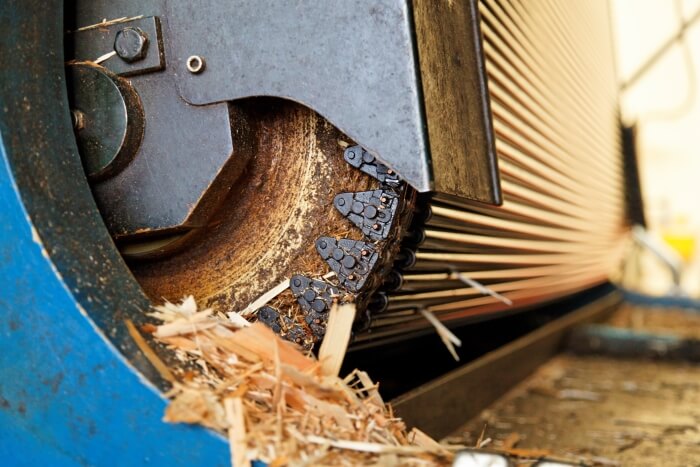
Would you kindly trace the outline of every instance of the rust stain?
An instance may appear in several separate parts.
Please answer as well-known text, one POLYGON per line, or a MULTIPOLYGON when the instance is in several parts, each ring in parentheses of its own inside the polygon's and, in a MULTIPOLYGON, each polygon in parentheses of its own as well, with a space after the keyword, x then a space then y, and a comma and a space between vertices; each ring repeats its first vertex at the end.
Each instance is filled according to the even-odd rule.
MULTIPOLYGON (((132 270, 147 293, 155 301, 181 299, 183 293, 194 295, 197 301, 222 311, 241 310, 263 292, 296 273, 311 275, 325 274, 329 270, 315 250, 315 238, 324 235, 362 239, 362 234, 337 212, 332 203, 335 195, 340 192, 369 190, 378 187, 378 182, 354 169, 343 160, 343 149, 337 142, 348 139, 316 113, 300 105, 288 102, 257 100, 255 102, 240 104, 240 109, 251 128, 251 141, 235 141, 236 148, 250 149, 253 155, 238 183, 234 185, 218 211, 184 251, 166 259, 133 265, 132 270)), ((292 304, 293 300, 291 295, 280 299, 278 305, 292 304)))

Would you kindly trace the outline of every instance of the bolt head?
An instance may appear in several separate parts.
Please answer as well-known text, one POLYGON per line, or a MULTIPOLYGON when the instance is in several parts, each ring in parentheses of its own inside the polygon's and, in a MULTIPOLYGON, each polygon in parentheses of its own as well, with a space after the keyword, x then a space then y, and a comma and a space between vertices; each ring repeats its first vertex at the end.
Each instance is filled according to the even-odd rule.
POLYGON ((148 37, 141 29, 134 27, 126 27, 117 32, 114 44, 114 49, 119 57, 128 63, 136 62, 145 58, 148 44, 148 37))
POLYGON ((342 260, 342 263, 345 268, 349 269, 353 268, 356 264, 357 262, 355 258, 351 256, 347 255, 349 256, 345 256, 342 260))
POLYGON ((364 216, 369 219, 372 219, 378 216, 378 211, 376 207, 371 205, 369 205, 365 207, 364 212, 364 216))
POLYGON ((337 248, 333 250, 332 255, 334 259, 339 261, 342 260, 345 255, 345 253, 339 248, 337 248))

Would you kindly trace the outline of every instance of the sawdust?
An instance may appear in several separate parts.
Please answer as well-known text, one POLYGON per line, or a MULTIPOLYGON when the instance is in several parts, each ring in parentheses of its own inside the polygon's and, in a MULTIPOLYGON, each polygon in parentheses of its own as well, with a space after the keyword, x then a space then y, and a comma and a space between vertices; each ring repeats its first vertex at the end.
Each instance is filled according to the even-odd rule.
MULTIPOLYGON (((232 446, 232 458, 239 467, 258 459, 276 465, 450 465, 455 447, 438 443, 418 430, 407 431, 405 424, 395 416, 390 405, 384 403, 375 384, 365 372, 356 369, 344 378, 337 376, 337 362, 345 352, 345 345, 326 346, 323 359, 335 362, 327 365, 282 339, 262 324, 228 319, 209 309, 198 311, 194 299, 190 297, 178 304, 167 303, 156 308, 151 316, 163 323, 151 330, 155 339, 170 348, 182 363, 181 368, 170 368, 169 372, 175 376, 173 387, 166 395, 171 400, 164 417, 167 422, 199 424, 227 434, 232 446), (195 366, 201 370, 195 376, 183 370, 195 366)), ((344 335, 353 321, 337 319, 330 322, 328 334, 344 335)), ((337 306, 335 313, 355 313, 337 306)))

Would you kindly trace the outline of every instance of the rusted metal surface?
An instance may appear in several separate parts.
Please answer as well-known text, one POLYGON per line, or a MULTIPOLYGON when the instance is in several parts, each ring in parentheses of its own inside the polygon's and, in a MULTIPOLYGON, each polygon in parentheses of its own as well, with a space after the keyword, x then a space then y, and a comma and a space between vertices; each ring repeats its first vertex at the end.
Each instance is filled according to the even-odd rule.
POLYGON ((338 143, 347 140, 341 133, 312 111, 300 105, 282 101, 262 99, 236 105, 241 121, 249 128, 249 139, 237 139, 237 147, 253 152, 242 183, 237 184, 214 216, 191 242, 189 248, 167 259, 133 264, 132 269, 150 297, 177 300, 185 289, 201 302, 228 311, 242 309, 265 291, 297 273, 313 276, 325 274, 329 269, 316 251, 315 240, 322 236, 362 240, 362 233, 333 208, 334 197, 339 192, 376 189, 377 182, 343 161, 343 147, 338 143))

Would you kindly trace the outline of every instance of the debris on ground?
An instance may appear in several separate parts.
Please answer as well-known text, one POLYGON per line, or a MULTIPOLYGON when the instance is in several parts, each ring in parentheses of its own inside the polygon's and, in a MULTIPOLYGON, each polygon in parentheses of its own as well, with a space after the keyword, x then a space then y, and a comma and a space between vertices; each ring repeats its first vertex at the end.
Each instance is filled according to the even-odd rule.
POLYGON ((354 314, 354 305, 336 305, 332 311, 328 334, 337 336, 337 345, 323 347, 319 359, 290 342, 282 339, 262 323, 228 318, 214 314, 210 309, 198 310, 193 298, 189 297, 179 304, 169 303, 156 307, 151 316, 162 323, 151 330, 154 339, 170 348, 182 363, 179 367, 167 369, 174 386, 166 395, 171 400, 164 417, 167 422, 199 424, 228 435, 232 450, 232 462, 238 467, 249 465, 255 459, 274 465, 449 465, 457 447, 439 443, 417 429, 409 431, 379 394, 378 387, 365 372, 356 369, 342 379, 337 373, 345 351, 354 314))

